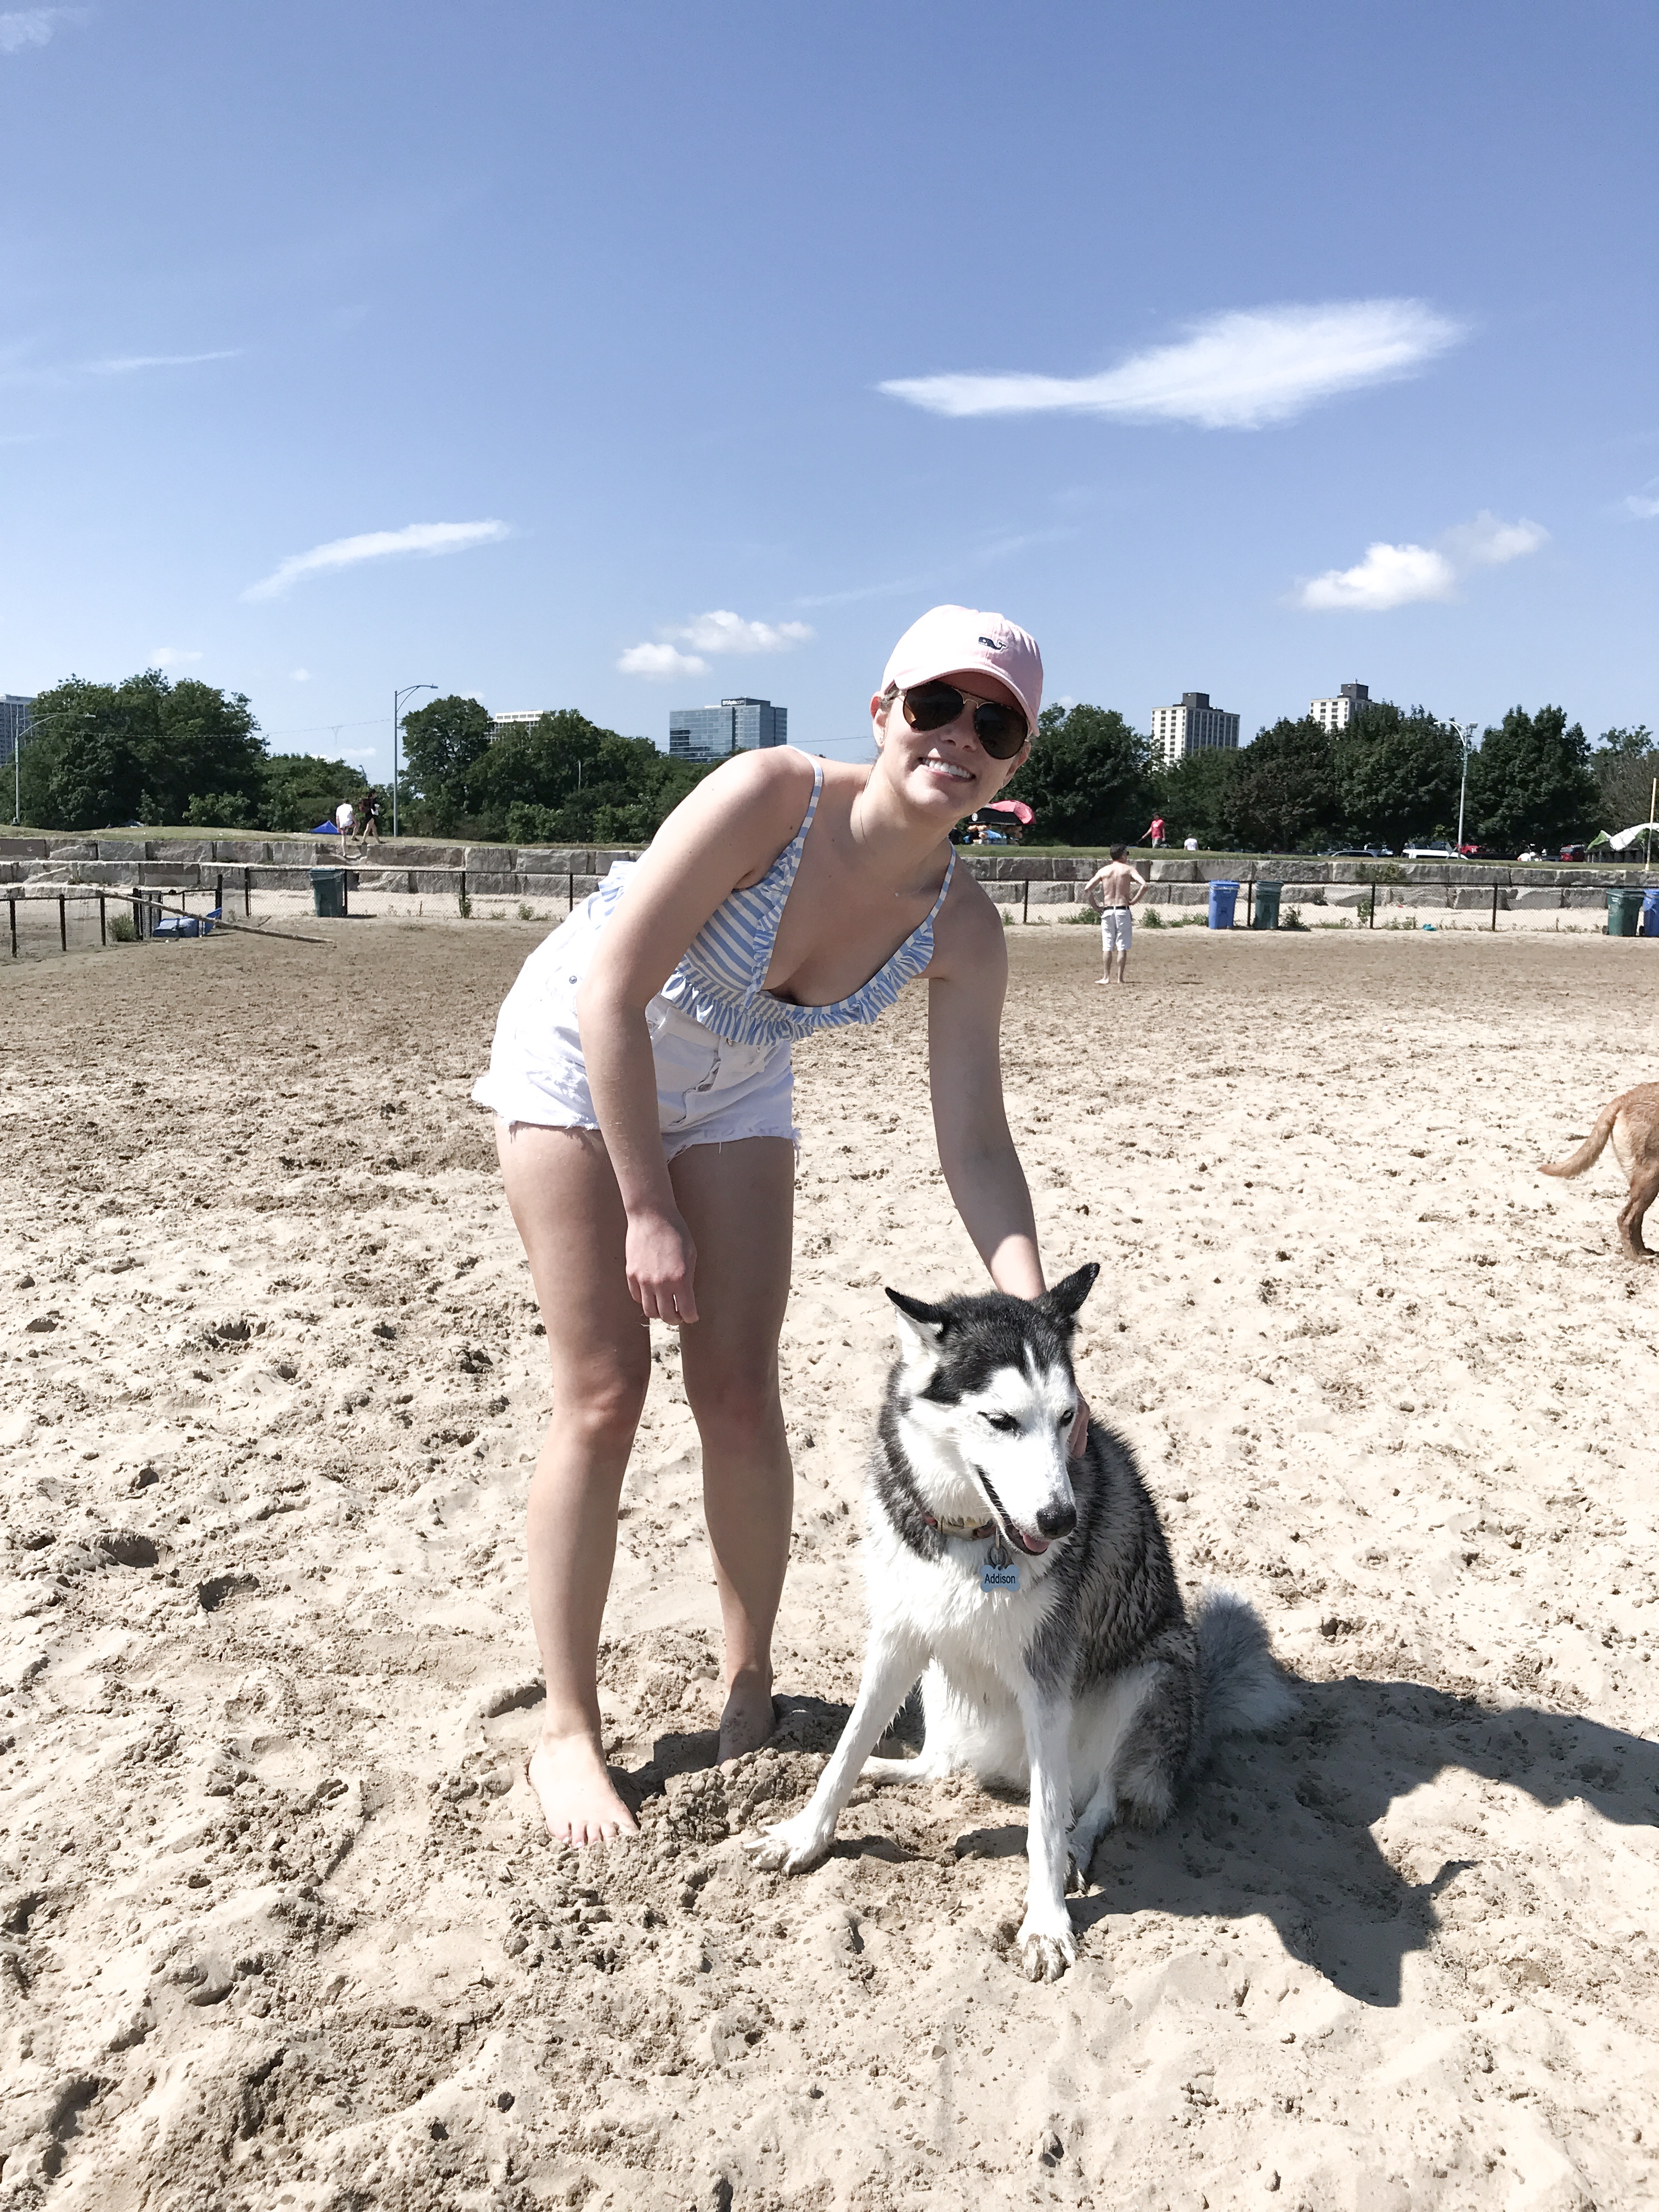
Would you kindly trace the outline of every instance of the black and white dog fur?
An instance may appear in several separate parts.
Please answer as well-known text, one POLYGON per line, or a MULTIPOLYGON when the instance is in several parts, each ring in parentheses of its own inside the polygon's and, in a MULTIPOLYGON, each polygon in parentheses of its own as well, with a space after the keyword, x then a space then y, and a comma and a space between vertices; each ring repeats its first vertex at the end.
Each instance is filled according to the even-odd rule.
POLYGON ((1099 1270, 1090 1264, 1032 1302, 996 1293, 928 1304, 889 1289, 901 1326, 901 1354, 890 1376, 866 1487, 870 1636, 856 1705, 807 1807, 750 1845, 762 1869, 802 1871, 830 1849, 839 1814, 859 1778, 930 1780, 957 1770, 1029 1791, 1029 1884, 1018 1954, 1030 1978, 1055 1980, 1077 1957, 1066 1896, 1072 1870, 1083 1881, 1100 1837, 1118 1819, 1152 1828, 1169 1816, 1179 1786, 1218 1733, 1273 1726, 1292 1705, 1258 1614, 1239 1597, 1212 1589, 1187 1613, 1158 1514, 1126 1443, 1093 1420, 1081 1458, 1067 1462, 1066 1445, 1079 1398, 1070 1356, 1076 1316, 1099 1270), (870 1757, 921 1675, 926 1740, 915 1760, 870 1757), (1007 1553, 1017 1570, 1018 1589, 982 1587, 982 1570, 1007 1553))

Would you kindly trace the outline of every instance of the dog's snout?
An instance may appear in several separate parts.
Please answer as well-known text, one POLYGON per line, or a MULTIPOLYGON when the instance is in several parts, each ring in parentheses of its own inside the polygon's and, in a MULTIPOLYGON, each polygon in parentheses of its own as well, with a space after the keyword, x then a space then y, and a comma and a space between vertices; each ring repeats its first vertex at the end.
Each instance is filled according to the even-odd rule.
POLYGON ((1036 1516, 1036 1528, 1042 1536, 1051 1541, 1070 1534, 1076 1527, 1078 1516, 1074 1505, 1068 1503, 1043 1509, 1036 1516))

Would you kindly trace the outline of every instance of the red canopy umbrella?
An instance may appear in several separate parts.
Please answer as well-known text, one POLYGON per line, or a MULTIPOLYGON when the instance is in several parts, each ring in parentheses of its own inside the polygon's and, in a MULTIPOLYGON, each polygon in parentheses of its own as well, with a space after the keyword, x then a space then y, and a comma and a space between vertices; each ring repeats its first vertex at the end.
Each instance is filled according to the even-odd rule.
POLYGON ((1017 817, 1023 826, 1030 826, 1035 819, 1033 809, 1025 803, 1013 800, 1000 800, 988 803, 978 811, 981 813, 992 811, 1007 812, 1017 817))

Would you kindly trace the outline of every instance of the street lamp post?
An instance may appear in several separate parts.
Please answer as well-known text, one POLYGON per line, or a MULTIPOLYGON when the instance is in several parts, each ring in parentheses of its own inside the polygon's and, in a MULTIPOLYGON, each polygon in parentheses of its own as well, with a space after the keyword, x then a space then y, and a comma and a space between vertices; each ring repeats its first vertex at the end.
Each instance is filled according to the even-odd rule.
POLYGON ((21 756, 25 736, 31 736, 47 726, 64 720, 76 719, 76 710, 70 710, 58 714, 41 717, 29 716, 25 722, 21 718, 13 734, 14 782, 14 825, 21 828, 21 756))
POLYGON ((416 684, 394 690, 392 802, 392 835, 395 839, 398 836, 399 801, 398 744, 403 702, 422 690, 436 690, 436 685, 429 684, 416 684))
POLYGON ((1462 757, 1458 826, 1456 845, 1460 857, 1464 840, 1465 803, 1467 786, 1467 776, 1471 740, 1477 724, 1471 721, 1466 725, 1453 723, 1459 735, 1462 757))

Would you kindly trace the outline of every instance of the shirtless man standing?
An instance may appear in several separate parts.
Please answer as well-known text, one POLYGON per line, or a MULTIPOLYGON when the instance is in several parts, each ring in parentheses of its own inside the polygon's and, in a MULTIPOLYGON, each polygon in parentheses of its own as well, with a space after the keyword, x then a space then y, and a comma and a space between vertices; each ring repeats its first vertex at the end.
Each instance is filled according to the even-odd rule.
POLYGON ((1101 984, 1113 981, 1113 960, 1115 954, 1115 981, 1122 984, 1133 935, 1132 908, 1146 895, 1146 882, 1127 858, 1127 848, 1121 844, 1111 846, 1109 863, 1097 872, 1085 888, 1084 896, 1101 912, 1103 970, 1101 984))

